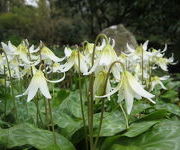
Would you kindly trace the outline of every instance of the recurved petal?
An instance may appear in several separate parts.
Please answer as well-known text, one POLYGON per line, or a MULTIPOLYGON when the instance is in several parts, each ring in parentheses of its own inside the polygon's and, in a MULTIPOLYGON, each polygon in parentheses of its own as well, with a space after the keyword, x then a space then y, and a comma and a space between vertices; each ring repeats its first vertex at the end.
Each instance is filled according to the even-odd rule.
POLYGON ((41 92, 47 99, 51 99, 51 95, 50 95, 49 91, 46 80, 44 79, 45 80, 41 80, 40 84, 39 82, 39 87, 41 92))
POLYGON ((162 52, 163 54, 167 49, 167 44, 165 44, 165 46, 162 52))
POLYGON ((133 105, 134 98, 132 94, 129 92, 128 87, 125 86, 124 91, 125 102, 126 104, 127 114, 129 115, 131 112, 133 105))
POLYGON ((70 69, 71 69, 74 64, 73 60, 70 60, 65 63, 65 64, 60 66, 60 71, 62 72, 66 72, 70 69))
POLYGON ((69 48, 65 47, 64 52, 66 57, 70 57, 72 53, 72 50, 69 48))
POLYGON ((55 62, 59 62, 63 61, 66 57, 60 58, 56 56, 53 54, 49 54, 49 56, 48 54, 49 58, 55 62))
POLYGON ((63 76, 61 79, 57 80, 52 80, 54 81, 46 79, 47 81, 53 83, 57 83, 63 81, 65 78, 65 72, 63 76))
POLYGON ((145 51, 147 50, 147 45, 148 47, 149 40, 147 40, 142 46, 145 51))
POLYGON ((99 59, 95 61, 95 63, 89 71, 90 72, 86 72, 82 74, 84 75, 88 75, 94 72, 98 66, 99 64, 100 59, 99 61, 99 59))
POLYGON ((16 96, 14 97, 18 98, 28 94, 28 89, 25 89, 27 90, 23 93, 16 96))
POLYGON ((167 89, 161 81, 159 81, 160 86, 165 90, 167 89))
POLYGON ((160 77, 160 80, 165 80, 169 79, 170 76, 167 75, 167 76, 160 77))
POLYGON ((27 90, 28 90, 28 95, 27 102, 31 101, 34 97, 36 94, 38 90, 38 86, 36 84, 38 83, 36 83, 33 81, 32 81, 29 86, 27 90))
POLYGON ((103 98, 108 97, 112 95, 118 91, 119 89, 119 85, 115 88, 109 93, 103 96, 95 96, 95 98, 103 98))
POLYGON ((126 72, 126 75, 128 79, 127 78, 128 83, 133 91, 138 95, 139 95, 146 98, 153 98, 154 96, 154 95, 150 93, 143 89, 143 87, 139 84, 141 83, 138 83, 134 77, 128 72, 126 72))
POLYGON ((133 53, 135 50, 133 47, 132 49, 128 43, 126 44, 128 45, 126 45, 129 52, 133 53))

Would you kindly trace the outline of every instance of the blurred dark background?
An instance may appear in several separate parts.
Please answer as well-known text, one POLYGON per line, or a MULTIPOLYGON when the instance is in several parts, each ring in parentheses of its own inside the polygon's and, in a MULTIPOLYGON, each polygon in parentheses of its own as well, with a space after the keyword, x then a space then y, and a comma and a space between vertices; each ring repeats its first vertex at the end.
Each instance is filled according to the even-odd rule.
MULTIPOLYGON (((37 0, 37 4, 32 0, 0 0, 0 41, 6 41, 11 40, 14 44, 18 44, 23 39, 27 38, 33 43, 37 43, 41 40, 48 45, 58 45, 62 46, 67 44, 72 45, 77 44, 85 40, 93 41, 96 35, 107 27, 114 25, 123 24, 127 29, 133 33, 138 43, 150 40, 150 46, 154 46, 157 48, 163 48, 165 43, 169 45, 167 54, 169 57, 171 52, 175 53, 175 59, 179 61, 180 55, 180 0, 105 0, 37 0)), ((170 72, 180 72, 180 66, 177 65, 170 68, 170 72)))

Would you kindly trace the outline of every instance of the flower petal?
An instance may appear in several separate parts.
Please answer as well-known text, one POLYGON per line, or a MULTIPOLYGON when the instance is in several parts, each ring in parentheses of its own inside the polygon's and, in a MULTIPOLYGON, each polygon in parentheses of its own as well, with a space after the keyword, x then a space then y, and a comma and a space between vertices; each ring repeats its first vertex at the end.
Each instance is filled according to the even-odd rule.
POLYGON ((128 45, 126 45, 129 52, 133 53, 135 50, 133 47, 132 49, 128 43, 126 44, 128 45))
POLYGON ((47 81, 53 83, 57 83, 63 81, 65 78, 65 72, 62 78, 58 80, 54 80, 54 81, 46 79, 47 81))
POLYGON ((65 64, 60 66, 60 71, 62 72, 66 72, 70 69, 71 69, 74 64, 73 60, 70 59, 70 60, 65 63, 65 64))
POLYGON ((132 109, 134 98, 130 91, 129 91, 127 86, 125 86, 124 93, 125 100, 127 112, 128 116, 130 114, 132 109))
POLYGON ((32 78, 33 82, 32 80, 31 82, 27 90, 28 90, 28 95, 27 102, 31 101, 34 97, 36 94, 38 90, 38 86, 35 84, 37 84, 32 78))
POLYGON ((44 79, 45 80, 41 80, 40 84, 39 82, 39 87, 41 92, 47 99, 51 99, 51 95, 50 95, 49 91, 46 80, 44 79))
POLYGON ((115 88, 109 93, 103 96, 95 96, 95 98, 103 98, 108 97, 112 95, 118 91, 119 89, 119 85, 115 88))
POLYGON ((146 52, 147 48, 148 45, 149 41, 149 40, 147 40, 142 46, 144 51, 145 50, 146 52))

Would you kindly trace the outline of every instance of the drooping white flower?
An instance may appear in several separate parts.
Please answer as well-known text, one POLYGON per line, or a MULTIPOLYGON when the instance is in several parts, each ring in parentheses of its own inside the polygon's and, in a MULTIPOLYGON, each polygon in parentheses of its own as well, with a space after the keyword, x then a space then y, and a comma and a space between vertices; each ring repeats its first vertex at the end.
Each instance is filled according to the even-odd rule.
POLYGON ((121 80, 116 88, 113 89, 110 93, 103 96, 97 96, 95 97, 101 98, 110 96, 117 92, 118 92, 118 102, 120 102, 125 99, 126 109, 127 109, 127 113, 130 114, 131 110, 132 110, 134 98, 139 99, 143 98, 142 97, 146 98, 153 103, 156 103, 151 99, 155 96, 154 95, 150 93, 143 89, 142 85, 140 85, 135 78, 130 72, 126 71, 122 73, 121 80))
POLYGON ((64 64, 60 66, 61 70, 60 68, 61 72, 66 72, 72 68, 74 65, 75 71, 79 72, 79 67, 78 56, 79 54, 80 66, 80 72, 83 73, 87 72, 88 71, 88 67, 89 67, 87 62, 83 54, 77 50, 72 50, 69 48, 65 48, 65 56, 67 60, 68 61, 64 64))
MULTIPOLYGON (((106 70, 107 72, 112 63, 118 60, 117 54, 116 53, 113 47, 115 46, 115 44, 114 40, 111 41, 113 41, 112 45, 108 42, 101 51, 98 51, 98 53, 95 59, 94 65, 92 67, 89 71, 84 73, 84 75, 88 75, 94 72, 96 73, 100 70, 102 70, 98 68, 102 68, 106 70)), ((112 68, 112 72, 114 76, 116 79, 117 80, 121 79, 120 78, 120 72, 121 68, 119 64, 115 64, 112 68)))
POLYGON ((44 60, 50 60, 56 62, 60 62, 64 60, 66 58, 64 57, 65 58, 60 58, 55 55, 48 47, 44 46, 43 47, 40 51, 41 53, 41 59, 44 60))
POLYGON ((29 49, 30 54, 31 53, 35 53, 39 51, 40 49, 40 47, 35 48, 33 44, 29 49))
MULTIPOLYGON (((111 87, 109 79, 107 81, 107 86, 106 84, 106 80, 108 73, 107 71, 101 71, 99 72, 95 75, 94 88, 93 87, 94 92, 93 92, 95 97, 95 95, 100 96, 101 96, 110 92, 112 88, 111 87), (104 92, 105 87, 106 89, 104 92)), ((108 98, 110 101, 110 96, 108 98)))
POLYGON ((17 54, 21 60, 25 63, 29 64, 32 63, 29 59, 28 55, 29 51, 28 53, 28 47, 23 43, 22 43, 17 47, 16 51, 17 49, 17 54))
POLYGON ((167 71, 168 71, 168 65, 170 64, 174 65, 172 64, 177 64, 175 63, 174 62, 174 56, 173 55, 169 58, 160 57, 156 57, 155 61, 154 59, 154 63, 158 65, 162 70, 167 71))
POLYGON ((37 70, 34 68, 33 67, 33 72, 35 72, 27 89, 23 94, 16 96, 17 97, 23 96, 24 95, 28 95, 27 102, 31 101, 35 96, 39 89, 40 91, 47 99, 51 99, 51 97, 47 83, 47 81, 50 82, 54 83, 61 82, 63 79, 64 81, 65 75, 64 73, 64 75, 60 80, 52 81, 46 79, 43 72, 41 70, 37 70))
POLYGON ((17 96, 17 97, 25 95, 28 95, 27 102, 31 101, 34 97, 38 91, 38 88, 42 94, 48 99, 51 99, 51 97, 48 87, 44 74, 42 71, 38 70, 34 75, 26 91, 21 95, 17 96))
POLYGON ((157 86, 155 85, 159 85, 163 88, 162 89, 166 90, 166 88, 162 82, 164 80, 166 80, 170 77, 168 76, 159 77, 157 76, 153 76, 155 77, 151 77, 150 82, 151 86, 150 91, 151 91, 157 86))
POLYGON ((5 42, 1 42, 2 47, 7 55, 16 55, 17 53, 16 48, 17 50, 17 47, 13 45, 9 40, 8 43, 8 44, 3 43, 5 42))
POLYGON ((143 58, 144 63, 145 63, 147 62, 149 58, 150 52, 146 51, 148 50, 148 45, 149 41, 147 39, 147 41, 142 44, 141 44, 135 48, 132 48, 127 42, 127 49, 129 52, 129 54, 128 54, 131 59, 132 62, 141 62, 142 60, 142 56, 143 58))

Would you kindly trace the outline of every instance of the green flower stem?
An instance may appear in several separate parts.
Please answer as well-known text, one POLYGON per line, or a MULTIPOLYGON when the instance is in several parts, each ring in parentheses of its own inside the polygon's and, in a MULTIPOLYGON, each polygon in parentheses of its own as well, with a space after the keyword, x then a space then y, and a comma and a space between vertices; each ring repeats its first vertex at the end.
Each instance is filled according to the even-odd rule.
POLYGON ((38 126, 40 126, 39 121, 40 120, 42 126, 43 124, 43 123, 40 112, 39 105, 39 96, 37 94, 37 99, 35 99, 35 102, 34 100, 36 107, 37 111, 36 112, 36 121, 38 126))
POLYGON ((11 87, 11 91, 13 99, 14 108, 15 112, 15 117, 17 121, 17 110, 15 96, 14 91, 13 82, 11 81, 13 81, 11 73, 11 68, 10 70, 9 61, 6 53, 3 49, 6 59, 7 65, 10 81, 11 87))
POLYGON ((47 103, 45 98, 43 98, 44 102, 45 110, 45 114, 47 126, 48 130, 50 130, 48 123, 49 120, 48 113, 47 103))
POLYGON ((93 48, 92 61, 92 67, 94 65, 94 61, 95 53, 96 46, 98 43, 98 42, 101 38, 106 40, 106 44, 110 43, 109 42, 109 41, 106 35, 104 34, 99 34, 96 38, 95 43, 93 48))
POLYGON ((141 78, 142 82, 142 86, 144 82, 143 83, 144 79, 144 69, 143 71, 144 63, 144 55, 143 48, 141 46, 142 50, 141 63, 142 67, 141 65, 142 73, 142 80, 141 78))
MULTIPOLYGON (((100 120, 98 134, 95 141, 95 146, 94 146, 95 148, 97 144, 99 139, 102 126, 103 119, 105 106, 105 98, 102 99, 101 111, 100 120)), ((125 68, 123 64, 119 61, 114 61, 116 62, 113 62, 109 68, 106 78, 105 82, 104 93, 103 91, 104 95, 106 92, 107 84, 110 74, 112 68, 116 63, 120 63, 124 71, 125 69, 125 68)))
POLYGON ((147 86, 147 88, 149 91, 151 87, 151 83, 152 71, 151 61, 149 59, 149 81, 147 82, 149 82, 147 86))
POLYGON ((122 107, 121 101, 119 105, 123 113, 126 123, 126 127, 128 130, 129 126, 128 117, 125 111, 124 110, 123 105, 122 107))
POLYGON ((85 138, 86 146, 86 150, 88 150, 88 141, 87 136, 86 123, 84 111, 83 105, 82 94, 82 90, 81 79, 80 64, 80 53, 78 50, 78 58, 79 72, 79 92, 81 107, 81 111, 83 122, 84 128, 85 138))
POLYGON ((50 101, 50 99, 47 99, 49 108, 49 112, 51 124, 53 133, 54 143, 55 144, 57 144, 56 136, 54 128, 54 124, 53 120, 52 109, 50 101))
MULTIPOLYGON (((48 105, 45 98, 44 99, 44 104, 45 110, 46 122, 48 123, 49 122, 48 111, 48 105)), ((39 68, 40 70, 42 67, 43 66, 45 70, 45 73, 44 73, 46 78, 48 78, 47 70, 45 69, 46 67, 46 66, 42 60, 41 61, 42 63, 39 68)), ((54 96, 54 85, 53 87, 53 98, 54 96)), ((50 130, 49 125, 47 126, 48 130, 50 130)), ((41 57, 41 54, 40 55, 41 57)))
POLYGON ((89 126, 89 131, 90 145, 90 150, 94 150, 94 148, 93 143, 94 145, 93 140, 93 121, 94 109, 94 105, 93 90, 94 76, 94 74, 91 74, 90 77, 89 92, 89 98, 90 96, 89 102, 89 106, 88 104, 89 110, 89 124, 88 122, 89 126))
MULTIPOLYGON (((90 76, 89 91, 89 95, 90 99, 88 105, 88 112, 89 110, 88 115, 89 117, 88 118, 89 134, 90 146, 90 150, 95 150, 96 148, 94 144, 93 137, 93 123, 94 107, 94 95, 93 90, 94 92, 93 88, 94 82, 94 74, 93 72, 90 76)), ((93 48, 92 59, 92 68, 94 64, 95 54, 96 46, 98 43, 98 42, 101 38, 106 40, 106 45, 109 42, 107 36, 104 34, 99 34, 96 38, 95 43, 93 48)))
MULTIPOLYGON (((5 85, 5 96, 7 93, 7 89, 6 78, 6 74, 5 65, 4 68, 4 73, 5 79, 4 77, 5 82, 4 87, 5 85)), ((6 116, 7 106, 7 100, 5 99, 4 112, 5 117, 6 116)))

